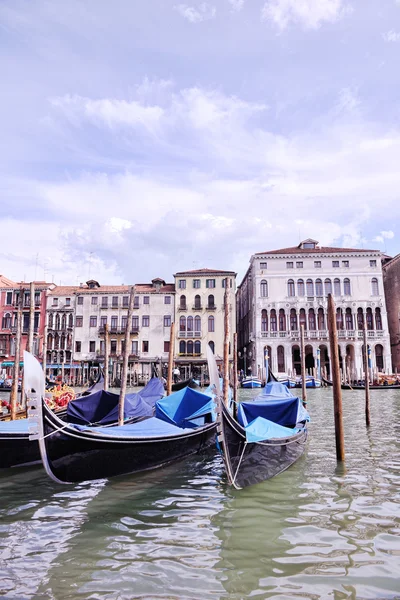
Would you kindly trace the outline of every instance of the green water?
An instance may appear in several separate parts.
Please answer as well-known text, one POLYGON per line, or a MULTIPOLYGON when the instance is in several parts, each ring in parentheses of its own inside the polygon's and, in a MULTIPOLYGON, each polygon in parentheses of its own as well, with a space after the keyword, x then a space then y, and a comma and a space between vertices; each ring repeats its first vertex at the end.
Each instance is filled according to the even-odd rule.
MULTIPOLYGON (((219 457, 192 459, 151 473, 71 486, 59 486, 51 482, 40 468, 3 472, 0 476, 0 596, 7 598, 65 599, 70 598, 113 599, 117 600, 135 598, 192 600, 257 598, 304 599, 377 599, 400 598, 400 395, 399 391, 371 392, 371 426, 367 432, 364 416, 364 397, 362 392, 343 392, 345 427, 346 463, 336 465, 332 397, 331 390, 310 390, 308 407, 312 417, 309 446, 305 454, 292 468, 270 481, 239 491, 227 487, 219 457)), ((241 397, 255 396, 258 390, 244 390, 241 397)))

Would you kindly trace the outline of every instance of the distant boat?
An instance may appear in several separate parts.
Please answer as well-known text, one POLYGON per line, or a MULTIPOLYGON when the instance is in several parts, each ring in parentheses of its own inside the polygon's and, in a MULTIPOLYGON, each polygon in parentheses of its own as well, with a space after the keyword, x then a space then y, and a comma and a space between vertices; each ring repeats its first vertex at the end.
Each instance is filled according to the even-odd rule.
MULTIPOLYGON (((387 383, 389 384, 380 384, 378 385, 370 384, 369 387, 370 390, 375 390, 384 391, 396 389, 400 389, 400 384, 393 384, 387 383)), ((341 389, 346 390, 365 390, 365 385, 361 385, 355 384, 354 385, 347 383, 341 383, 341 389)), ((324 384, 328 386, 333 386, 333 382, 323 377, 324 384)))
POLYGON ((241 387, 244 388, 261 388, 262 384, 261 379, 255 376, 246 376, 248 377, 243 378, 241 382, 241 387))
POLYGON ((289 388, 295 388, 296 386, 296 380, 290 377, 289 376, 288 374, 284 373, 278 373, 275 377, 278 382, 284 385, 289 388))
MULTIPOLYGON (((322 384, 321 380, 318 379, 312 376, 306 376, 306 388, 320 388, 322 384)), ((302 387, 302 379, 303 378, 299 377, 296 379, 295 386, 293 387, 300 388, 302 387)))

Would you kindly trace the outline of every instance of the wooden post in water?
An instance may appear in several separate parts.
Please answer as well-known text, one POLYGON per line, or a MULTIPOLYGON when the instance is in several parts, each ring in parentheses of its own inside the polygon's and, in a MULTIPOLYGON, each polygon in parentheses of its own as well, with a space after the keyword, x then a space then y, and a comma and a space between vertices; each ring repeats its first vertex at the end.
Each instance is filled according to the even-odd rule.
POLYGON ((171 323, 170 334, 169 355, 168 360, 167 385, 167 396, 171 395, 172 389, 173 366, 174 362, 174 329, 175 323, 173 322, 171 323))
POLYGON ((44 327, 44 333, 42 351, 43 354, 42 365, 44 376, 46 379, 47 363, 47 347, 48 327, 47 304, 47 291, 46 289, 44 296, 44 301, 45 305, 44 316, 45 320, 44 327))
POLYGON ((339 363, 338 340, 335 305, 332 294, 328 294, 328 327, 330 344, 333 391, 335 425, 336 455, 338 461, 344 461, 345 456, 344 443, 343 416, 342 413, 342 400, 341 385, 339 363))
POLYGON ((109 333, 108 324, 104 324, 104 352, 105 350, 104 359, 104 391, 108 392, 109 384, 109 333))
POLYGON ((121 377, 121 387, 119 401, 118 421, 118 425, 123 425, 124 421, 124 403, 127 385, 127 378, 129 361, 130 347, 130 334, 134 300, 135 289, 133 285, 130 291, 129 305, 125 330, 125 344, 123 356, 123 361, 121 377))
POLYGON ((10 394, 11 416, 11 420, 14 420, 16 417, 18 397, 19 370, 20 362, 21 329, 22 315, 22 302, 24 290, 20 288, 20 293, 18 299, 18 304, 15 341, 15 351, 14 368, 12 385, 10 394))
POLYGON ((238 380, 237 361, 237 334, 235 331, 233 342, 233 399, 234 403, 233 408, 234 417, 236 417, 237 399, 238 380))
POLYGON ((224 308, 224 342, 223 365, 223 400, 226 407, 229 403, 229 348, 230 326, 230 316, 229 293, 229 279, 225 278, 224 308))
POLYGON ((304 325, 303 322, 300 326, 300 336, 301 366, 302 388, 302 395, 303 405, 306 406, 307 402, 306 383, 306 379, 305 356, 305 352, 304 329, 304 325))
POLYGON ((368 363, 368 354, 367 337, 367 333, 365 325, 363 331, 363 341, 364 345, 363 352, 363 360, 365 376, 365 411, 366 423, 367 427, 370 426, 370 393, 369 386, 368 363))

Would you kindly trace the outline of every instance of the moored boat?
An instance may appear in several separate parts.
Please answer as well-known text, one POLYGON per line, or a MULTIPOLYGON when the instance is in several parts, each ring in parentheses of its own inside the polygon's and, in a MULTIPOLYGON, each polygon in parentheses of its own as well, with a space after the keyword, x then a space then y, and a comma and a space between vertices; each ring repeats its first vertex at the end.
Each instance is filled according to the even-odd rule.
POLYGON ((26 376, 29 380, 29 387, 34 390, 29 396, 29 418, 31 426, 31 440, 38 440, 43 464, 48 475, 55 481, 61 483, 69 483, 106 478, 118 475, 133 473, 160 467, 168 463, 182 459, 191 454, 198 453, 214 445, 216 426, 214 401, 212 396, 187 387, 156 402, 154 416, 132 423, 122 425, 94 427, 61 421, 43 402, 43 392, 44 388, 41 371, 36 368, 34 357, 25 352, 26 376))
POLYGON ((241 382, 241 387, 244 388, 261 388, 262 384, 261 379, 255 376, 246 376, 248 377, 243 378, 241 382))

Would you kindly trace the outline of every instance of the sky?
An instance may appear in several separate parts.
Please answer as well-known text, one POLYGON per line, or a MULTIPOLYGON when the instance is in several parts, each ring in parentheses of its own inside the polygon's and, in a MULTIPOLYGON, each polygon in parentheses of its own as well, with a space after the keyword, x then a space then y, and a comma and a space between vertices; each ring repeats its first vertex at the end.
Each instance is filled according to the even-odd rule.
POLYGON ((327 246, 379 249, 392 256, 400 252, 400 0, 186 0, 0 0, 0 233, 0 273, 13 280, 44 280, 73 286, 92 278, 104 284, 146 283, 158 276, 171 283, 175 272, 204 268, 235 270, 240 284, 253 253, 293 246, 310 237, 327 246))

